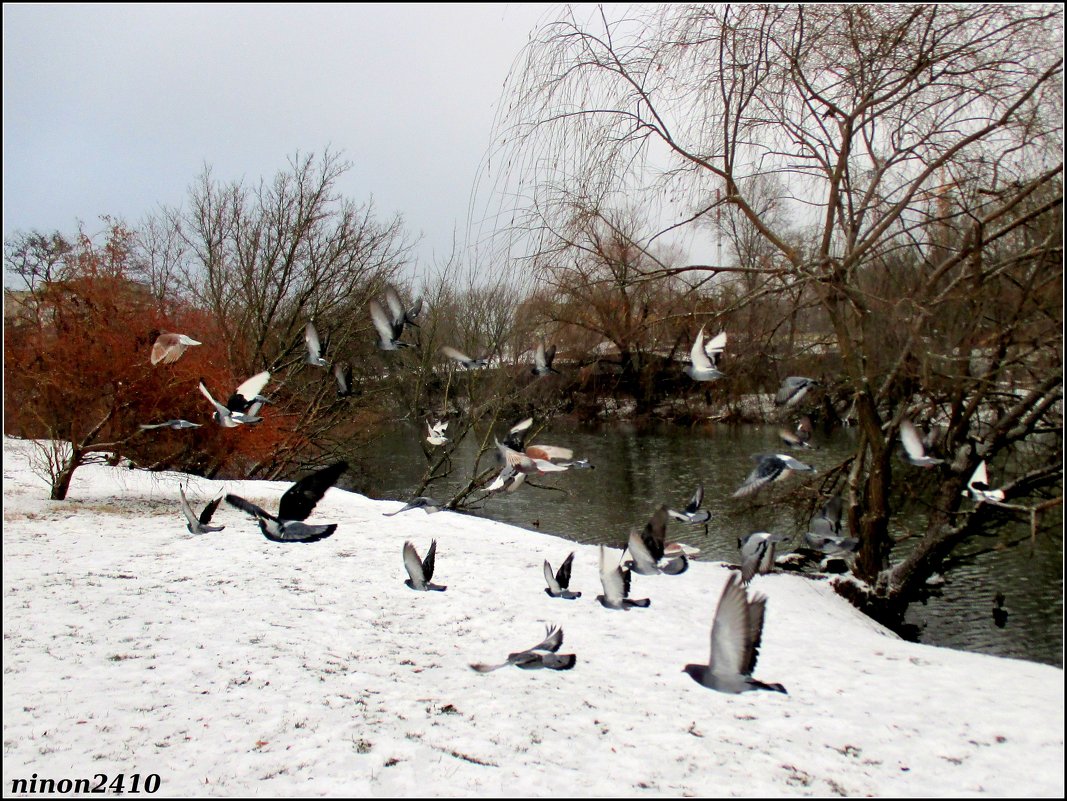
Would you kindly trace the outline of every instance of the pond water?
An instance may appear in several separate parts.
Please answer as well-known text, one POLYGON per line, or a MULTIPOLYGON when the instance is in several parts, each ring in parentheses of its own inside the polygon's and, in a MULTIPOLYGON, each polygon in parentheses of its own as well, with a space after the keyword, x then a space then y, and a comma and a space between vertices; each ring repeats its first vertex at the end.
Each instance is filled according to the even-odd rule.
MULTIPOLYGON (((791 535, 793 541, 779 545, 779 555, 800 544, 807 524, 783 498, 798 479, 788 479, 756 494, 751 500, 730 497, 753 468, 751 454, 784 452, 775 426, 714 426, 695 431, 666 427, 651 432, 615 423, 594 429, 554 426, 529 439, 533 442, 571 447, 577 458, 588 458, 596 469, 568 471, 539 477, 513 493, 500 493, 489 498, 473 513, 583 543, 602 543, 622 549, 632 527, 642 527, 661 502, 678 510, 684 507, 699 482, 705 486, 704 506, 712 515, 708 531, 671 520, 667 537, 701 548, 698 559, 738 563, 737 537, 760 530, 791 535)), ((1062 537, 1044 534, 1032 543, 983 554, 950 572, 938 595, 909 608, 908 622, 920 628, 920 642, 1062 665, 1063 600, 1062 537), (993 597, 1003 592, 1010 613, 1005 628, 995 626, 992 615, 993 597)), ((349 487, 375 498, 409 499, 418 484, 426 465, 418 440, 426 432, 414 426, 400 426, 390 430, 368 447, 349 487)), ((819 449, 795 455, 823 472, 849 454, 854 431, 842 428, 830 436, 815 434, 819 449)), ((455 472, 423 493, 443 500, 469 479, 477 445, 470 437, 454 453, 455 472)), ((1019 538, 1026 528, 1012 526, 974 547, 975 551, 1019 538)), ((902 463, 894 466, 894 480, 929 481, 934 476, 902 463)), ((493 465, 491 452, 482 457, 482 468, 493 465)))

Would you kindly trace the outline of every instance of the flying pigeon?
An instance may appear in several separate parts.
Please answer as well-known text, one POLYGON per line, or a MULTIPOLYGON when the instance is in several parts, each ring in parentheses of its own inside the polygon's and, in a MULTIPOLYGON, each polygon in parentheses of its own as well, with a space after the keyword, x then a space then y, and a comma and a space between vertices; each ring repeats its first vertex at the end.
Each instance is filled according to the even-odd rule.
POLYGON ((835 495, 827 501, 820 512, 810 521, 809 529, 804 536, 805 544, 813 550, 828 554, 856 551, 860 543, 857 539, 842 537, 841 532, 842 500, 840 495, 835 495))
POLYGON ((507 435, 502 443, 509 448, 516 451, 523 451, 525 447, 525 437, 526 433, 533 423, 533 417, 527 417, 517 423, 510 428, 507 435))
POLYGON ((214 526, 208 525, 221 500, 221 496, 208 503, 198 518, 189 503, 181 485, 179 486, 181 510, 186 518, 188 531, 193 534, 201 534, 223 530, 225 526, 214 526))
POLYGON ((902 419, 900 426, 900 438, 906 453, 906 459, 910 464, 926 468, 943 463, 944 459, 937 459, 926 456, 922 440, 913 423, 907 419, 902 419))
POLYGON ((789 407, 794 406, 799 403, 812 387, 818 384, 817 380, 799 376, 791 376, 784 379, 780 388, 775 397, 775 403, 779 406, 783 405, 789 407))
POLYGON ((571 576, 572 565, 575 554, 571 552, 554 574, 549 562, 545 559, 544 566, 544 575, 547 585, 545 592, 551 597, 571 600, 581 597, 582 592, 572 592, 568 589, 571 576))
POLYGON ((462 352, 450 346, 446 345, 441 347, 441 351, 450 358, 456 361, 466 369, 470 370, 478 368, 483 368, 487 366, 488 360, 484 358, 478 359, 473 359, 462 352))
POLYGON ((754 532, 738 540, 738 544, 741 550, 742 561, 741 570, 742 581, 747 585, 756 573, 763 574, 769 573, 773 567, 776 543, 788 540, 788 536, 772 534, 765 532, 754 532))
POLYGON ((568 470, 567 466, 552 462, 551 458, 569 458, 571 452, 566 449, 556 449, 551 446, 541 446, 537 449, 531 448, 526 450, 535 450, 536 456, 514 450, 495 440, 498 450, 498 456, 504 465, 524 474, 541 474, 568 470), (565 451, 567 456, 558 456, 565 451), (552 448, 551 452, 545 449, 552 448))
POLYGON ((493 481, 485 488, 487 492, 491 493, 503 490, 510 493, 515 491, 522 485, 525 480, 526 474, 519 472, 513 467, 505 465, 505 466, 493 481))
POLYGON ((161 332, 156 338, 153 345, 150 359, 153 366, 161 362, 167 364, 176 362, 184 353, 189 346, 197 346, 203 344, 183 334, 161 332))
POLYGON ((661 506, 652 516, 640 533, 635 529, 630 532, 627 548, 632 558, 624 566, 642 575, 666 574, 677 575, 685 572, 688 568, 688 559, 684 552, 664 558, 666 542, 665 538, 668 519, 668 511, 666 506, 661 506))
POLYGON ((401 508, 390 513, 383 513, 383 516, 393 516, 410 509, 421 508, 427 513, 439 512, 443 505, 442 503, 432 498, 424 496, 417 496, 407 503, 401 508))
POLYGON ((798 422, 795 431, 790 431, 786 429, 779 429, 779 438, 789 447, 800 449, 814 449, 815 446, 811 444, 811 440, 813 432, 813 427, 809 417, 803 416, 798 422))
POLYGON ((334 376, 338 386, 337 393, 338 398, 350 397, 352 393, 352 367, 350 363, 341 363, 339 362, 334 364, 333 370, 334 376))
POLYGON ((372 321, 378 334, 379 339, 377 346, 380 350, 391 351, 404 347, 414 347, 409 343, 401 342, 399 338, 403 332, 405 323, 403 319, 391 319, 376 300, 370 300, 369 307, 372 321))
POLYGON ((678 511, 671 509, 666 510, 671 517, 684 523, 695 525, 703 525, 706 533, 708 529, 708 522, 710 519, 710 511, 700 509, 704 495, 704 489, 702 484, 699 484, 687 505, 682 511, 678 511))
POLYGON ((984 459, 978 466, 968 481, 967 490, 962 493, 965 497, 969 493, 976 503, 988 502, 999 503, 1005 501, 1005 492, 1001 489, 990 489, 986 464, 984 459))
POLYGON ((155 429, 166 427, 177 430, 191 428, 197 428, 202 426, 183 419, 172 419, 159 424, 140 424, 139 428, 146 430, 155 429))
POLYGON ((307 350, 306 362, 313 366, 324 367, 328 366, 327 361, 320 356, 322 350, 318 334, 313 322, 309 321, 306 325, 305 330, 305 342, 307 350))
POLYGON ((448 421, 442 421, 431 425, 427 420, 428 435, 425 440, 432 446, 439 446, 443 445, 449 441, 444 433, 448 426, 448 421))
POLYGON ((750 600, 744 587, 732 572, 719 600, 711 630, 709 664, 687 664, 683 670, 699 684, 718 691, 735 694, 752 690, 766 690, 787 693, 782 684, 762 682, 751 677, 756 665, 761 640, 767 597, 755 593, 750 600))
POLYGON ((337 528, 337 524, 317 525, 308 525, 302 522, 308 517, 329 488, 334 485, 348 467, 347 462, 341 461, 314 472, 293 484, 281 497, 277 518, 258 506, 236 495, 228 494, 224 497, 228 503, 255 517, 263 534, 267 539, 278 542, 312 542, 331 536, 337 528))
POLYGON ((644 608, 650 606, 650 599, 631 600, 629 597, 631 572, 619 564, 609 565, 605 547, 601 544, 599 558, 599 568, 604 594, 597 596, 597 600, 606 608, 625 611, 633 607, 639 607, 644 608))
POLYGON ((213 419, 222 427, 232 428, 242 424, 250 425, 261 422, 261 418, 257 416, 260 408, 265 399, 259 397, 258 393, 268 381, 270 376, 269 372, 263 372, 241 384, 225 406, 216 401, 210 393, 202 378, 199 383, 199 388, 201 392, 212 404, 215 408, 213 419), (249 402, 249 397, 256 399, 249 402))
POLYGON ((555 373, 559 374, 559 371, 554 369, 552 365, 556 352, 556 345, 554 344, 546 349, 543 341, 539 343, 535 352, 534 365, 531 371, 536 375, 540 376, 555 373))
POLYGON ((490 665, 482 663, 471 663, 471 668, 478 672, 484 673, 489 672, 511 665, 528 670, 545 668, 553 670, 570 670, 576 663, 576 655, 572 654, 560 655, 556 653, 562 645, 563 639, 563 632, 561 627, 546 627, 547 636, 541 643, 524 651, 509 654, 506 662, 496 665, 490 665))
POLYGON ((786 454, 779 454, 765 455, 761 454, 751 457, 757 461, 757 466, 748 476, 742 486, 733 493, 734 498, 743 497, 756 492, 771 482, 785 479, 794 471, 806 471, 815 472, 815 468, 799 461, 786 454))
POLYGON ((406 570, 410 578, 404 581, 405 585, 414 590, 421 591, 445 591, 448 587, 430 583, 434 572, 436 548, 436 540, 433 540, 424 560, 420 559, 411 541, 406 541, 403 547, 403 559, 406 570))
POLYGON ((422 297, 418 299, 409 309, 405 309, 396 290, 391 286, 387 286, 385 293, 386 301, 390 311, 392 326, 400 325, 400 332, 406 326, 419 327, 415 320, 421 311, 423 303, 422 297))
POLYGON ((724 331, 715 337, 705 346, 703 337, 704 327, 702 326, 691 348, 691 364, 685 368, 684 372, 696 381, 711 381, 725 377, 725 374, 719 371, 716 366, 718 356, 722 351, 726 341, 726 335, 724 331), (709 349, 716 354, 714 360, 709 353, 709 349))

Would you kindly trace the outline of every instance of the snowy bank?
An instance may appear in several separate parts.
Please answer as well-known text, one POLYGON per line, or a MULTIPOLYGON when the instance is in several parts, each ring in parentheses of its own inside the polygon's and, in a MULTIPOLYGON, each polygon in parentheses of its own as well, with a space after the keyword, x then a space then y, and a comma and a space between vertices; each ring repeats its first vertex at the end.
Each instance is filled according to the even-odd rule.
MULTIPOLYGON (((4 439, 3 793, 11 795, 14 780, 159 775, 158 796, 263 795, 576 795, 900 795, 1063 796, 1063 672, 1053 667, 903 642, 857 612, 822 583, 794 575, 757 576, 752 587, 770 598, 756 678, 784 684, 789 692, 724 695, 697 685, 681 669, 708 658, 710 621, 729 570, 717 563, 696 563, 682 576, 634 576, 633 597, 651 597, 651 608, 609 612, 598 604, 597 549, 454 513, 382 515, 401 506, 331 488, 308 522, 338 522, 337 534, 318 543, 285 545, 266 541, 251 518, 223 503, 214 517, 226 530, 201 536, 188 535, 178 505, 179 475, 89 465, 76 473, 67 502, 48 502, 45 483, 28 469, 28 443, 4 439), (546 622, 564 626, 563 652, 578 655, 574 670, 473 672, 470 662, 497 662, 542 640, 546 622), (449 586, 445 593, 416 593, 405 587, 401 551, 408 538, 422 554, 434 538, 439 542, 434 581, 449 586), (577 551, 571 588, 584 594, 577 601, 552 600, 543 591, 542 561, 557 565, 572 550, 577 551)), ((191 478, 187 492, 196 508, 226 490, 274 510, 287 483, 217 482, 191 478)))

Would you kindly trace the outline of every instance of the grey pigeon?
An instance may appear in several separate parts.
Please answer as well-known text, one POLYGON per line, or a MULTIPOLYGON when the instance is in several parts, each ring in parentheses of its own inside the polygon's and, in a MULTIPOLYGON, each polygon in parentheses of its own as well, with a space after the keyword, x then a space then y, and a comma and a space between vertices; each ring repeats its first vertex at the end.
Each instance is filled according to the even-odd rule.
POLYGON ((723 331, 704 346, 704 327, 702 326, 691 348, 691 364, 685 368, 684 372, 696 381, 711 381, 725 377, 725 374, 719 371, 716 366, 717 358, 725 345, 726 335, 723 331), (709 351, 715 354, 714 361, 709 351))
POLYGON ((201 534, 223 530, 225 526, 214 526, 208 525, 214 513, 222 500, 221 496, 208 503, 199 516, 196 515, 188 501, 183 488, 179 485, 181 509, 187 520, 187 528, 190 533, 201 534))
POLYGON ((576 663, 576 654, 556 654, 563 642, 563 632, 561 627, 546 627, 546 638, 540 643, 527 650, 509 654, 506 662, 495 665, 480 663, 471 663, 471 668, 478 672, 484 673, 493 671, 509 665, 514 665, 520 668, 530 670, 535 669, 570 670, 576 663))
POLYGON ((164 332, 160 332, 154 341, 150 358, 152 366, 160 363, 169 364, 177 361, 189 347, 203 344, 183 334, 164 332))
POLYGON ((156 429, 165 427, 177 430, 202 427, 198 424, 182 419, 172 419, 159 424, 140 424, 139 428, 146 430, 156 429))
POLYGON ((539 343, 535 352, 534 365, 531 370, 534 374, 540 376, 552 373, 560 374, 552 366, 556 351, 555 343, 546 349, 543 341, 539 343))
POLYGON ((317 525, 308 525, 302 522, 308 517, 329 488, 334 485, 348 467, 346 462, 342 461, 318 470, 295 483, 283 495, 280 501, 278 516, 272 515, 256 505, 238 496, 230 494, 225 495, 226 501, 256 518, 263 534, 269 540, 279 542, 312 542, 331 536, 337 528, 337 524, 317 525))
POLYGON ((417 508, 421 508, 427 513, 432 513, 440 511, 443 506, 441 502, 426 496, 417 496, 400 508, 390 513, 383 513, 383 516, 393 516, 406 511, 417 508))
POLYGON ((913 423, 907 419, 902 419, 900 426, 900 438, 905 450, 907 461, 913 465, 928 468, 944 462, 944 460, 926 456, 925 449, 921 438, 913 423))
POLYGON ((771 482, 785 479, 794 471, 815 471, 814 467, 801 462, 786 454, 759 454, 752 457, 757 462, 757 466, 749 475, 740 488, 733 493, 734 498, 743 497, 758 491, 771 482))
POLYGON ((639 607, 644 608, 650 606, 650 599, 633 600, 628 597, 630 590, 630 571, 625 569, 617 562, 609 562, 605 547, 601 544, 599 558, 599 569, 604 595, 597 595, 597 600, 606 608, 625 611, 633 607, 639 607))
POLYGON ((666 529, 668 518, 667 506, 661 506, 651 517, 641 532, 632 529, 629 538, 627 548, 632 558, 623 565, 642 575, 664 574, 677 575, 685 572, 688 568, 688 559, 684 552, 677 553, 668 558, 664 558, 666 543, 666 529))
POLYGON ((776 395, 775 402, 779 406, 783 405, 789 407, 797 405, 813 387, 819 383, 815 380, 810 378, 798 376, 791 376, 784 379, 781 386, 776 395))
POLYGON ((671 518, 693 525, 703 525, 706 534, 708 530, 708 522, 711 516, 710 511, 700 509, 704 495, 704 486, 699 484, 690 500, 684 509, 680 511, 669 509, 667 511, 671 518))
POLYGON ((305 327, 305 342, 307 350, 306 362, 313 366, 324 367, 328 366, 328 363, 321 355, 322 350, 318 334, 313 322, 309 321, 305 327))
POLYGON ((749 599, 745 588, 740 582, 736 574, 731 573, 719 601, 711 630, 709 664, 687 664, 682 670, 703 686, 722 692, 734 694, 752 690, 765 690, 787 693, 782 684, 762 682, 751 677, 757 662, 762 633, 767 597, 756 593, 749 599))
POLYGON ((995 625, 999 628, 1004 628, 1008 619, 1009 611, 1004 605, 1006 599, 1003 593, 996 593, 994 601, 994 606, 992 612, 995 625))
POLYGON ((399 324, 401 332, 404 327, 419 327, 415 320, 421 311, 423 301, 420 297, 411 307, 406 309, 403 305, 397 292, 392 286, 388 286, 385 292, 386 300, 389 307, 391 323, 395 326, 399 324))
POLYGON ((581 592, 573 592, 568 589, 570 581, 573 561, 575 554, 571 552, 554 575, 550 564, 546 559, 544 563, 544 575, 547 585, 545 592, 551 597, 571 600, 581 597, 581 592))
POLYGON ((488 361, 486 358, 473 359, 455 348, 447 345, 441 347, 441 351, 447 356, 457 362, 466 369, 470 370, 487 367, 488 361))
POLYGON ((437 591, 442 592, 446 590, 446 586, 433 584, 431 581, 435 568, 436 540, 433 540, 424 560, 420 559, 411 541, 406 541, 403 547, 403 559, 406 570, 410 578, 404 581, 405 585, 414 590, 421 591, 437 591))
POLYGON ((835 495, 827 501, 820 512, 810 520, 809 529, 804 536, 804 543, 813 550, 828 554, 834 554, 852 552, 858 549, 859 541, 854 538, 841 537, 842 500, 840 495, 835 495))
POLYGON ((788 536, 772 534, 767 532, 754 532, 738 540, 742 556, 741 575, 744 583, 748 584, 756 573, 763 574, 769 573, 773 569, 776 543, 788 540, 788 536))
POLYGON ((400 337, 404 329, 404 320, 391 319, 376 300, 370 300, 369 307, 372 321, 378 334, 378 340, 377 347, 382 350, 391 351, 404 347, 414 347, 409 343, 401 342, 400 337))

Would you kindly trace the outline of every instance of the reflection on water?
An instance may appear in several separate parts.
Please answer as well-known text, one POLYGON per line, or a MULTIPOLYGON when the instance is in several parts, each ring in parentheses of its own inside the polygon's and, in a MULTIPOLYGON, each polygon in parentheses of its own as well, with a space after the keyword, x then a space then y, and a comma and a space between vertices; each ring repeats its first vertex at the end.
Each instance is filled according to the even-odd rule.
MULTIPOLYGON (((617 423, 594 430, 557 427, 541 433, 531 441, 573 448, 576 458, 588 458, 596 467, 538 477, 515 493, 492 496, 475 513, 582 543, 603 543, 622 549, 632 527, 641 527, 660 503, 683 509, 699 482, 705 485, 704 507, 712 513, 709 530, 672 521, 667 536, 701 548, 700 559, 737 562, 737 537, 758 530, 792 534, 797 545, 807 524, 781 498, 798 480, 790 479, 749 499, 735 500, 730 496, 753 468, 752 454, 783 452, 775 426, 718 426, 691 433, 667 428, 652 433, 617 423)), ((1062 665, 1062 539, 1043 536, 1035 543, 983 555, 951 572, 939 596, 910 607, 908 620, 922 628, 922 642, 1062 665), (1010 618, 1003 630, 993 625, 993 598, 999 591, 1005 595, 1010 618)), ((362 472, 348 486, 375 498, 409 499, 426 466, 419 446, 420 428, 409 426, 390 431, 367 450, 362 472)), ((816 439, 820 449, 796 454, 824 474, 848 454, 853 433, 847 429, 816 439)), ((454 454, 455 473, 425 492, 442 500, 468 480, 476 448, 470 437, 454 454)), ((900 463, 894 475, 915 481, 932 480, 933 475, 900 463)), ((1001 535, 1005 541, 1019 537, 1017 531, 1001 535)), ((485 454, 481 465, 490 466, 492 454, 485 454)), ((778 553, 790 550, 786 542, 778 553)))

